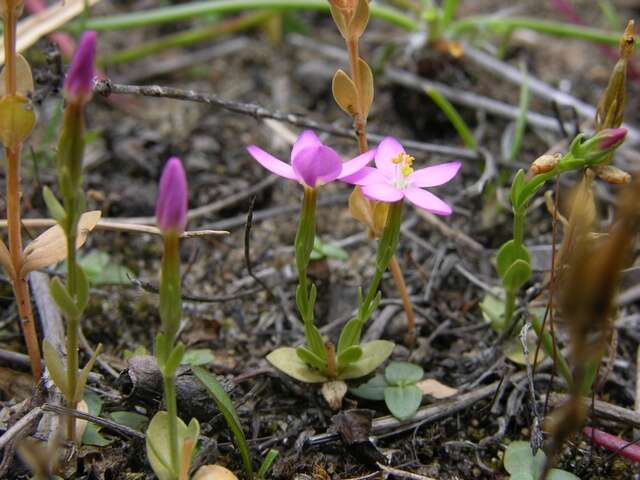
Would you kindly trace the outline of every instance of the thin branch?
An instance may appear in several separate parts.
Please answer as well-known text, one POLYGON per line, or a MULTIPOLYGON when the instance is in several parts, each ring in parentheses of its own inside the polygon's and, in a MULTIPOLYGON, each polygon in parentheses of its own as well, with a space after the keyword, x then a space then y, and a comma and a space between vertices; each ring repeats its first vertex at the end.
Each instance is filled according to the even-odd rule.
MULTIPOLYGON (((301 127, 329 133, 336 136, 357 139, 356 134, 354 130, 339 127, 329 124, 316 121, 301 115, 271 110, 256 104, 238 102, 225 99, 215 94, 155 85, 141 86, 120 84, 114 83, 109 80, 98 80, 94 87, 94 92, 101 94, 106 97, 112 94, 137 95, 159 98, 166 98, 203 103, 221 108, 233 112, 250 116, 259 119, 272 119, 301 127)), ((402 144, 409 148, 426 152, 452 156, 469 159, 479 159, 478 154, 472 150, 435 144, 405 140, 401 140, 402 144)), ((371 139, 378 142, 382 140, 384 135, 368 134, 371 139)))

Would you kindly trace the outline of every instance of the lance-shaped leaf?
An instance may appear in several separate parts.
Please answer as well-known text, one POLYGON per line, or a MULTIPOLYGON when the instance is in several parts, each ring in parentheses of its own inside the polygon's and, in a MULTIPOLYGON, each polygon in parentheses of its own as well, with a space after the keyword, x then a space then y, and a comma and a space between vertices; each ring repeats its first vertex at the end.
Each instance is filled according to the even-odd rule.
POLYGON ((66 371, 65 367, 60 356, 53 346, 45 339, 43 343, 43 348, 45 364, 54 383, 62 393, 65 398, 69 398, 66 371))
POLYGON ((84 389, 90 373, 96 361, 98 356, 102 351, 102 344, 98 344, 92 355, 90 359, 83 369, 79 372, 78 379, 76 387, 76 391, 74 395, 74 401, 79 402, 83 397, 84 389))
POLYGON ((50 283, 50 292, 51 296, 62 313, 68 318, 72 318, 77 319, 81 315, 74 300, 58 278, 53 278, 50 283))
POLYGON ((347 20, 341 10, 337 7, 330 1, 330 11, 335 24, 343 37, 347 39, 348 33, 348 27, 347 20))
POLYGON ((53 219, 60 223, 65 219, 66 215, 64 208, 52 192, 49 187, 45 186, 43 189, 43 198, 48 209, 49 213, 53 219))
POLYGON ((11 256, 9 251, 4 242, 0 239, 0 264, 5 270, 5 271, 10 278, 13 279, 15 278, 15 271, 13 267, 13 264, 11 260, 11 256))
POLYGON ((295 348, 289 347, 282 347, 271 352, 266 358, 272 365, 291 377, 302 382, 309 383, 320 383, 328 381, 327 377, 318 371, 313 369, 300 358, 295 348))
MULTIPOLYGON (((50 228, 41 234, 25 248, 23 256, 23 263, 20 274, 23 279, 29 272, 47 267, 58 263, 66 258, 66 237, 63 229, 58 225, 50 228)), ((91 232, 98 222, 101 216, 101 211, 92 211, 84 213, 80 218, 78 225, 78 235, 76 241, 76 248, 80 248, 85 242, 90 231, 91 232)))
POLYGON ((358 113, 357 98, 357 92, 355 84, 349 76, 342 70, 338 70, 333 77, 332 86, 332 90, 334 98, 339 106, 343 110, 352 117, 358 113))
MULTIPOLYGON (((31 69, 27 60, 20 54, 16 54, 15 61, 16 93, 24 97, 27 97, 34 92, 34 83, 31 69)), ((5 95, 6 75, 6 68, 4 68, 0 73, 0 97, 5 95)))
POLYGON ((370 14, 368 0, 357 0, 357 4, 352 18, 349 27, 349 36, 352 38, 357 38, 361 37, 365 30, 369 20, 370 14))

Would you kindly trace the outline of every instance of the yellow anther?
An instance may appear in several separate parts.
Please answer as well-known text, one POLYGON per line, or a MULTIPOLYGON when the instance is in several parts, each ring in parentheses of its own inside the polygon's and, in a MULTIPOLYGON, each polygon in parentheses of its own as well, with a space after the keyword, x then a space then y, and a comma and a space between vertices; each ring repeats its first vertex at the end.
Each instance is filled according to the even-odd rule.
POLYGON ((395 165, 400 165, 400 170, 401 174, 405 177, 409 176, 413 171, 412 165, 415 159, 411 156, 403 152, 398 155, 392 159, 392 163, 397 164, 395 165))
POLYGON ((413 173, 414 169, 409 165, 405 165, 401 167, 401 172, 404 177, 406 177, 413 173))

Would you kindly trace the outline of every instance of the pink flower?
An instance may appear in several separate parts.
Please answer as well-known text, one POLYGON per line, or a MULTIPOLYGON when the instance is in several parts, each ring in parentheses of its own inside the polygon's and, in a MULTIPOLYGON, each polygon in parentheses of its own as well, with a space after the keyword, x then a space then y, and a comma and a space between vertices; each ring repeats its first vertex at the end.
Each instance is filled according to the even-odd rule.
POLYGON ((386 202, 396 202, 404 198, 411 202, 418 207, 439 215, 450 215, 452 211, 451 207, 441 199, 422 188, 441 185, 451 180, 458 172, 461 166, 461 162, 452 162, 428 167, 414 171, 412 166, 414 159, 406 153, 403 147, 395 138, 386 137, 378 146, 375 156, 375 163, 377 168, 365 167, 355 174, 342 179, 346 182, 361 186, 362 193, 370 199, 386 202))
POLYGON ((310 130, 304 130, 292 147, 290 158, 291 164, 285 163, 258 147, 253 145, 247 147, 249 154, 265 168, 275 174, 291 180, 295 180, 308 187, 313 188, 355 174, 369 163, 375 155, 375 149, 360 155, 349 161, 343 163, 341 157, 332 149, 323 144, 314 132, 310 130))
POLYGON ((614 128, 602 130, 597 136, 599 139, 599 148, 602 150, 607 150, 620 145, 625 139, 627 133, 627 129, 623 127, 617 127, 619 128, 614 128))
POLYGON ((180 159, 172 156, 164 167, 160 181, 156 207, 156 222, 159 228, 164 232, 168 232, 173 231, 179 234, 183 233, 187 222, 188 197, 186 175, 180 159))
POLYGON ((93 85, 96 44, 96 32, 92 31, 88 31, 83 33, 65 80, 64 89, 67 99, 74 101, 87 101, 91 94, 93 85))

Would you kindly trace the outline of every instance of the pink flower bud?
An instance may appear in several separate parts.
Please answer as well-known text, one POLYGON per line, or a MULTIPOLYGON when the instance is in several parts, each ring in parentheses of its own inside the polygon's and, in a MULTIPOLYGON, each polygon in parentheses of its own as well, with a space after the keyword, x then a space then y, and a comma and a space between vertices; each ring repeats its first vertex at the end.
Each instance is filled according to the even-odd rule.
POLYGON ((602 130, 598 135, 600 140, 599 145, 600 150, 606 150, 611 148, 622 142, 625 138, 627 133, 627 129, 623 127, 615 128, 602 130))
POLYGON ((160 180, 159 189, 156 206, 156 222, 159 228, 164 232, 175 232, 179 234, 183 233, 187 222, 187 218, 188 200, 186 175, 180 159, 176 157, 171 157, 165 166, 160 180))
POLYGON ((92 31, 88 31, 83 33, 65 80, 64 87, 65 96, 70 101, 74 101, 83 102, 88 100, 91 95, 92 91, 94 75, 94 67, 96 47, 96 32, 92 31))

